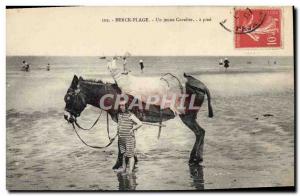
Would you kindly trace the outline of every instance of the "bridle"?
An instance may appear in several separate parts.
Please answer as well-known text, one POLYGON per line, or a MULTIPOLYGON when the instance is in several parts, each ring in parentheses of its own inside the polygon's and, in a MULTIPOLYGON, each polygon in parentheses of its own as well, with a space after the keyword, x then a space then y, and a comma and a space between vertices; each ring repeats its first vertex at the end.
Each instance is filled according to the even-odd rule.
POLYGON ((76 118, 75 120, 72 124, 74 132, 75 132, 81 142, 87 146, 93 148, 98 149, 102 149, 107 147, 111 145, 117 136, 119 134, 117 134, 113 137, 111 139, 109 132, 110 132, 109 129, 109 121, 108 112, 107 115, 107 133, 109 141, 109 143, 104 146, 97 146, 91 145, 84 141, 76 129, 75 125, 79 128, 83 130, 89 131, 91 129, 96 125, 100 118, 102 111, 102 109, 98 117, 94 123, 89 129, 83 128, 77 123, 76 118))
MULTIPOLYGON (((71 90, 69 89, 65 98, 65 101, 68 105, 68 103, 72 98, 73 100, 73 104, 76 105, 78 104, 80 98, 83 105, 82 107, 85 108, 87 104, 86 101, 85 95, 82 93, 80 89, 73 90, 73 89, 71 90)), ((69 109, 67 106, 64 110, 68 112, 75 117, 75 118, 80 116, 80 114, 82 111, 81 109, 81 111, 74 109, 76 110, 72 109, 69 109)))
MULTIPOLYGON (((117 136, 118 135, 117 133, 114 137, 110 137, 109 131, 110 133, 109 124, 109 120, 108 111, 107 114, 107 133, 109 141, 109 142, 107 145, 103 146, 97 146, 91 145, 84 141, 76 129, 76 127, 82 130, 88 131, 90 130, 96 125, 100 118, 102 114, 102 110, 100 110, 100 113, 98 117, 95 121, 90 128, 84 128, 78 123, 76 118, 79 116, 80 116, 81 111, 77 113, 77 110, 71 110, 67 108, 65 110, 75 117, 73 122, 71 122, 73 129, 80 141, 87 146, 93 148, 98 149, 102 149, 107 147, 111 145, 117 136)), ((86 107, 86 104, 84 95, 82 92, 82 96, 79 96, 80 92, 80 88, 79 91, 76 92, 76 89, 74 92, 70 91, 66 94, 68 95, 66 99, 70 98, 68 99, 71 99, 71 96, 74 100, 78 100, 78 96, 79 97, 81 98, 83 103, 84 103, 84 107, 86 107)), ((70 101, 68 100, 65 102, 70 101)))

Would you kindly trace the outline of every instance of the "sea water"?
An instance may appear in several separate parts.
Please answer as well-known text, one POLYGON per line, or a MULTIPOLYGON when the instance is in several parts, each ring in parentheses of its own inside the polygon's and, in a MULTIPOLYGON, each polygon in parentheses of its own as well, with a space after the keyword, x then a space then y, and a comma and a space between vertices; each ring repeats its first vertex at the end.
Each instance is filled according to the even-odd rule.
MULTIPOLYGON (((205 83, 210 90, 213 99, 217 96, 234 96, 247 95, 255 93, 279 91, 285 89, 293 90, 294 78, 293 57, 228 57, 230 61, 230 66, 227 71, 219 64, 219 60, 225 57, 163 57, 146 56, 142 57, 128 57, 126 68, 132 74, 136 76, 142 76, 153 77, 157 79, 164 74, 171 73, 179 78, 184 83, 183 73, 190 74, 205 83), (145 67, 143 75, 141 72, 139 62, 142 58, 145 67)), ((107 68, 108 59, 101 59, 98 57, 86 57, 20 56, 8 56, 6 61, 7 110, 12 108, 19 109, 34 108, 39 110, 47 108, 64 108, 64 103, 63 98, 75 74, 84 78, 114 82, 107 68), (31 65, 30 72, 26 72, 20 71, 24 59, 31 65), (46 70, 48 62, 50 65, 50 71, 46 70)), ((122 60, 118 60, 118 64, 122 69, 122 60)), ((145 89, 149 84, 145 84, 145 89)))

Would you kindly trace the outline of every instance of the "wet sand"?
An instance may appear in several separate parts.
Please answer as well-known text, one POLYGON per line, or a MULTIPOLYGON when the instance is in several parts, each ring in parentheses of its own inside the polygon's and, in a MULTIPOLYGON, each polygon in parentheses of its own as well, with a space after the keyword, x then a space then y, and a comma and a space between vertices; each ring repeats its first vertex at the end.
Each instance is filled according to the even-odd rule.
MULTIPOLYGON (((137 142, 137 154, 139 162, 133 176, 118 175, 111 169, 115 162, 117 155, 117 142, 105 150, 97 150, 88 148, 80 142, 73 131, 72 126, 63 119, 63 97, 71 81, 71 77, 62 79, 54 77, 42 80, 29 76, 30 72, 27 76, 7 76, 7 189, 12 190, 190 190, 256 187, 294 186, 294 103, 293 80, 287 81, 285 77, 291 77, 293 73, 280 77, 276 72, 268 76, 272 81, 264 80, 265 76, 248 74, 236 76, 204 75, 200 77, 210 88, 215 117, 211 119, 207 117, 207 103, 205 102, 197 120, 202 127, 206 130, 204 156, 204 161, 201 166, 188 167, 189 154, 195 139, 194 134, 177 118, 164 123, 167 127, 163 128, 160 140, 157 140, 158 127, 143 126, 136 134, 137 142), (222 81, 223 76, 229 79, 222 81), (22 87, 17 88, 22 83, 22 87)), ((102 145, 107 143, 105 114, 96 127, 89 133, 79 132, 90 144, 102 145)), ((82 125, 86 127, 90 126, 97 117, 98 110, 89 106, 82 114, 79 120, 82 125)), ((116 124, 111 122, 112 136, 116 130, 116 124)))

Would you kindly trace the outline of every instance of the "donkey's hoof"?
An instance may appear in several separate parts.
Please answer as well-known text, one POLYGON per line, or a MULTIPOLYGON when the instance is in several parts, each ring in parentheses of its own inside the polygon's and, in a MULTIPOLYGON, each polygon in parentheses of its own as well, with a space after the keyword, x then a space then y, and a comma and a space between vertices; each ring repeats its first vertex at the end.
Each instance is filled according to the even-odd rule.
POLYGON ((114 170, 120 169, 119 168, 123 165, 120 164, 116 164, 111 168, 114 170))

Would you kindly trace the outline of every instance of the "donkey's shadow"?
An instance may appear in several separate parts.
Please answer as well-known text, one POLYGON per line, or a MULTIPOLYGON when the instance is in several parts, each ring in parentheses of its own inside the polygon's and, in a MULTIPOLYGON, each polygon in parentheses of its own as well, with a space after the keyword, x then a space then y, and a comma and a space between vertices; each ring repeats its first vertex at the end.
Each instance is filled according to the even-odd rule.
POLYGON ((193 185, 196 189, 197 190, 204 190, 204 179, 203 166, 198 164, 191 164, 190 166, 189 164, 190 177, 191 177, 193 181, 193 185))
MULTIPOLYGON (((189 165, 190 178, 191 177, 193 181, 193 186, 194 186, 196 190, 204 190, 204 179, 203 166, 201 165, 195 164, 191 164, 193 165, 189 165)), ((118 183, 119 181, 119 187, 118 185, 119 190, 136 190, 137 185, 137 179, 136 174, 134 171, 133 173, 129 175, 127 174, 117 173, 118 183)))

